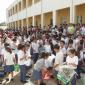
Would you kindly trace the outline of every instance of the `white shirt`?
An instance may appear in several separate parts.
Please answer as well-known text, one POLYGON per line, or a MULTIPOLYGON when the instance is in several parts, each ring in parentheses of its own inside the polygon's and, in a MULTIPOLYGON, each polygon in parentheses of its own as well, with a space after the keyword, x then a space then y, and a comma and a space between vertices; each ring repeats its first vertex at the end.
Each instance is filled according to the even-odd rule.
POLYGON ((33 53, 39 53, 38 48, 39 48, 39 44, 37 42, 35 43, 36 42, 32 42, 33 53))
POLYGON ((64 57, 62 51, 58 51, 60 52, 56 53, 56 56, 54 65, 58 64, 60 65, 58 66, 54 69, 57 71, 59 70, 59 67, 60 66, 63 64, 63 59, 64 57))
POLYGON ((76 56, 73 57, 67 56, 66 60, 67 64, 67 65, 71 66, 73 66, 68 64, 70 63, 74 63, 72 64, 78 65, 78 57, 76 56))
POLYGON ((32 57, 31 56, 30 52, 31 54, 30 49, 30 47, 26 52, 26 56, 28 57, 32 57))
POLYGON ((25 62, 26 67, 27 66, 31 66, 32 64, 31 56, 30 51, 30 49, 28 49, 26 53, 27 60, 25 62))
POLYGON ((4 56, 4 60, 6 60, 6 65, 13 65, 14 64, 14 60, 15 56, 14 53, 10 53, 6 51, 5 50, 4 56))
POLYGON ((85 27, 82 27, 81 30, 82 34, 84 34, 85 36, 85 27))
POLYGON ((58 44, 57 43, 56 40, 52 39, 53 46, 54 45, 58 44))
POLYGON ((25 64, 25 60, 24 59, 22 60, 19 59, 24 58, 25 54, 22 50, 19 50, 18 53, 18 64, 20 65, 24 65, 25 64))
POLYGON ((1 55, 4 55, 5 51, 6 51, 4 47, 1 51, 1 55))
POLYGON ((45 52, 50 53, 51 53, 51 46, 49 45, 44 45, 45 51, 45 52))
POLYGON ((47 60, 45 62, 46 67, 52 67, 53 65, 53 60, 54 60, 56 56, 53 54, 50 55, 52 56, 49 56, 47 60))
POLYGON ((68 53, 67 52, 66 48, 64 47, 62 48, 61 49, 61 50, 63 53, 64 54, 68 53))

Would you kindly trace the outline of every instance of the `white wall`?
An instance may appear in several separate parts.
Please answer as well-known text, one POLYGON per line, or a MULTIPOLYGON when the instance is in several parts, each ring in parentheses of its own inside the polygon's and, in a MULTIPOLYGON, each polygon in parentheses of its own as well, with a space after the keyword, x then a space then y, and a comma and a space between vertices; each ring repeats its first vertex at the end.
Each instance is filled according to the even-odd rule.
MULTIPOLYGON (((54 10, 60 10, 61 9, 70 7, 72 1, 70 0, 42 0, 42 11, 43 13, 50 12, 54 10)), ((28 7, 28 8, 23 10, 17 14, 16 14, 12 16, 8 19, 7 18, 7 22, 10 22, 19 20, 23 19, 27 17, 30 17, 36 15, 40 15, 41 13, 41 0, 40 2, 35 4, 30 7, 28 7)), ((72 0, 74 1, 74 5, 78 5, 84 3, 85 3, 85 0, 72 0)), ((22 0, 20 0, 16 1, 18 0, 16 0, 8 9, 12 7, 12 5, 18 4, 16 3, 22 0)))

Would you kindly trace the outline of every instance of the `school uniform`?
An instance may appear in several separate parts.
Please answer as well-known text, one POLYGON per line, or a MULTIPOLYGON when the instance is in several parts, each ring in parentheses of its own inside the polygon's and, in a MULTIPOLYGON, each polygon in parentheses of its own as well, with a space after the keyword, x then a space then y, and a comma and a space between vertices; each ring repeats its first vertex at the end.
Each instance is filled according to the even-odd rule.
POLYGON ((25 60, 23 59, 24 60, 19 60, 25 56, 25 55, 24 51, 20 50, 18 52, 18 63, 20 67, 20 80, 22 81, 26 81, 26 71, 25 60))
POLYGON ((57 53, 56 54, 54 65, 59 64, 55 69, 54 72, 54 76, 56 76, 57 75, 59 70, 59 66, 63 65, 63 59, 64 57, 62 51, 60 51, 57 53))
POLYGON ((40 59, 35 63, 33 71, 33 78, 34 80, 38 80, 42 79, 41 70, 43 66, 44 68, 45 62, 45 60, 44 59, 40 59))
MULTIPOLYGON (((74 63, 72 64, 78 65, 78 57, 76 56, 72 57, 68 56, 67 57, 66 61, 68 66, 72 67, 73 66, 68 64, 70 63, 74 63)), ((72 85, 76 85, 76 74, 75 73, 72 79, 71 82, 72 85)), ((78 68, 76 66, 74 70, 78 68)), ((68 84, 67 83, 67 85, 68 85, 68 84)))
POLYGON ((32 47, 32 51, 33 55, 32 53, 32 58, 35 64, 38 59, 39 55, 39 49, 38 51, 39 47, 39 45, 36 41, 36 43, 34 42, 32 42, 31 47, 32 47))
POLYGON ((10 53, 6 51, 3 52, 5 52, 4 55, 4 60, 6 61, 6 65, 4 67, 5 72, 13 72, 14 70, 14 60, 15 56, 14 53, 10 53))

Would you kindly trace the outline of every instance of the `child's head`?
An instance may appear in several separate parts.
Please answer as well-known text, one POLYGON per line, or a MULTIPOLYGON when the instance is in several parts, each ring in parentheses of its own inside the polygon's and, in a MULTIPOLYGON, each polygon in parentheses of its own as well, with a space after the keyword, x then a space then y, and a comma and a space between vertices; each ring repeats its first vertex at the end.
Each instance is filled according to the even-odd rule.
POLYGON ((65 41, 61 40, 60 43, 61 48, 64 47, 65 43, 65 41))
POLYGON ((60 50, 60 47, 57 43, 54 47, 54 51, 57 52, 60 50))
POLYGON ((19 44, 18 46, 18 50, 23 50, 24 52, 25 48, 25 45, 19 44))
POLYGON ((68 46, 71 47, 73 46, 73 40, 71 38, 68 43, 68 46))
POLYGON ((25 43, 27 44, 25 44, 26 49, 27 51, 30 47, 30 44, 25 43))
POLYGON ((76 54, 76 53, 75 49, 70 49, 68 53, 68 54, 70 57, 74 57, 76 54))
POLYGON ((47 59, 49 56, 49 54, 44 52, 41 54, 41 58, 47 59))

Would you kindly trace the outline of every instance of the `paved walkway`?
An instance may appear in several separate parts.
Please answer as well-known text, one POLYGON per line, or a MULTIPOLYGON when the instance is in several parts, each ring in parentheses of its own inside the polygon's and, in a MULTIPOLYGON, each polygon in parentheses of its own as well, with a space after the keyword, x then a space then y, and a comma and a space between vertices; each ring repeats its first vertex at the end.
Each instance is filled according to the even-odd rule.
MULTIPOLYGON (((17 75, 14 80, 15 81, 13 81, 6 85, 25 85, 23 84, 19 81, 19 75, 17 75)), ((49 81, 45 81, 49 84, 46 85, 55 85, 57 84, 53 81, 55 80, 51 80, 49 81)), ((77 80, 77 85, 81 85, 85 85, 81 83, 83 82, 81 80, 77 80)), ((85 75, 84 76, 85 78, 85 75)), ((27 85, 28 85, 28 84, 27 83, 27 85)))

